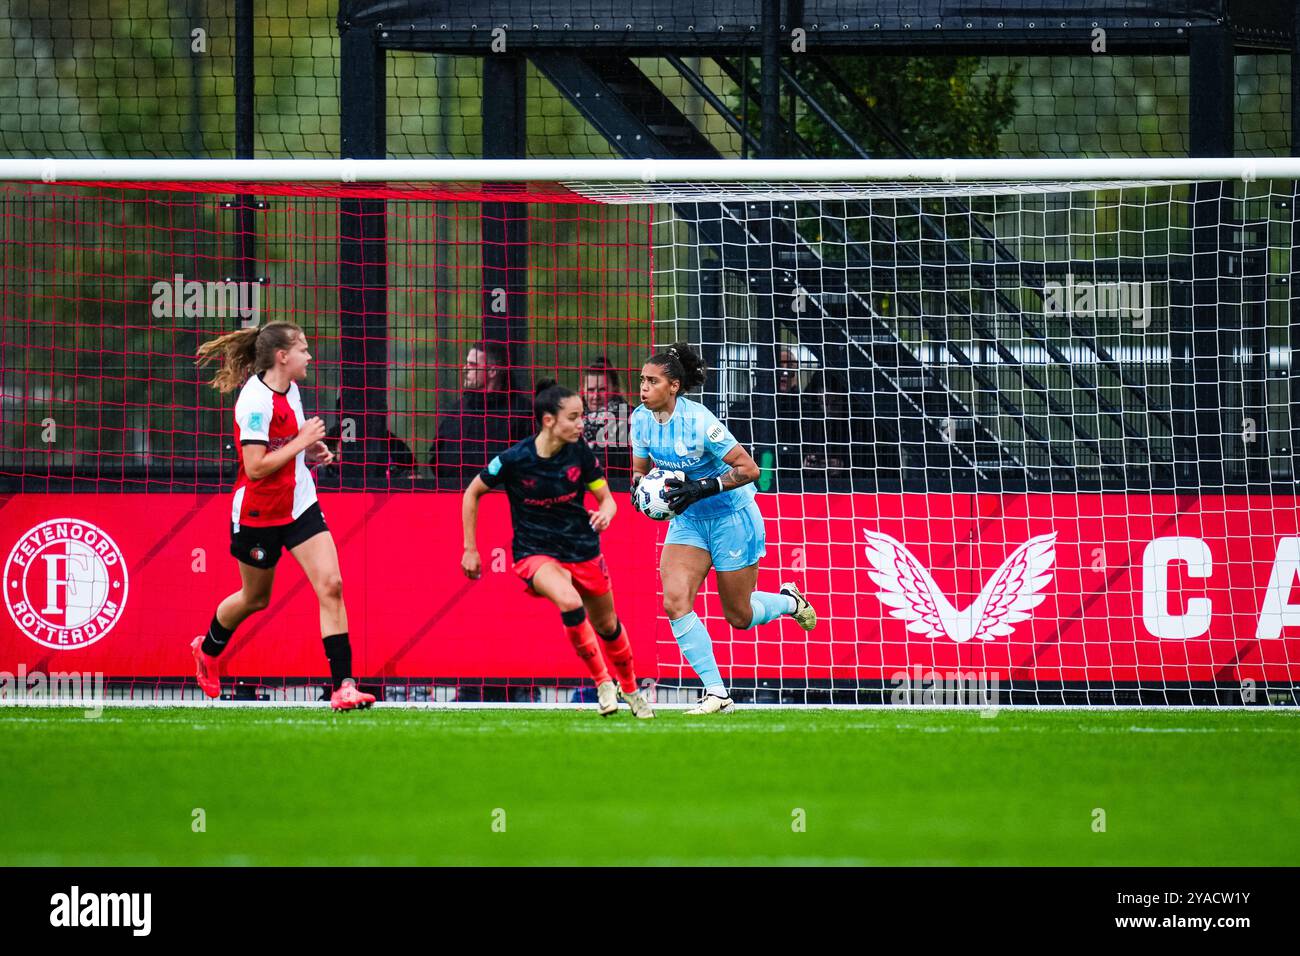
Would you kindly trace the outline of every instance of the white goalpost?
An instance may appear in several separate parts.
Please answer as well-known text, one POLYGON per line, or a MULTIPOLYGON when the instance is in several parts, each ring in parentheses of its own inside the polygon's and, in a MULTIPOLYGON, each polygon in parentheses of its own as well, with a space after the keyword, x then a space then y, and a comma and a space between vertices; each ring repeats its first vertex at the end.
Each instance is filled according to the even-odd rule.
POLYGON ((745 663, 758 699, 862 700, 862 686, 836 674, 880 677, 880 701, 939 699, 975 682, 1019 703, 1258 703, 1294 700, 1297 557, 1296 442, 1300 406, 1291 358, 1297 329, 1295 161, 1101 161, 892 163, 837 170, 845 181, 742 182, 664 182, 613 188, 612 202, 656 201, 656 338, 700 342, 717 374, 709 398, 766 467, 768 530, 780 567, 805 567, 809 587, 824 594, 835 626, 799 641, 760 632, 734 632, 723 654, 745 663))

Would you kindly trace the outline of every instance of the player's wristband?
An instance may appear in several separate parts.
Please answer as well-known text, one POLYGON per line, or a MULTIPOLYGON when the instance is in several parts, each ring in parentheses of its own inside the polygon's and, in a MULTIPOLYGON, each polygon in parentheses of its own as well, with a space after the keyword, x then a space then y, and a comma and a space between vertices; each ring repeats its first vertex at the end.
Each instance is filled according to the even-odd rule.
POLYGON ((691 497, 695 500, 699 500, 719 494, 725 490, 720 476, 707 479, 700 479, 687 483, 692 489, 691 497))

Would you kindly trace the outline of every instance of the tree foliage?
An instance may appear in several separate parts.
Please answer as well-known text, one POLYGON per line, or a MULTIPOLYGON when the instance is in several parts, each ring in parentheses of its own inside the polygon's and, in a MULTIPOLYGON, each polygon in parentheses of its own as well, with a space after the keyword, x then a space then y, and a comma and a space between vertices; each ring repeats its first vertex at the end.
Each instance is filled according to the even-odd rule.
MULTIPOLYGON (((1016 70, 1012 66, 1001 76, 981 70, 982 61, 977 57, 836 56, 833 67, 857 95, 848 99, 823 75, 794 57, 792 61, 796 79, 872 159, 913 155, 920 157, 995 156, 1000 154, 999 136, 1011 124, 1016 112, 1016 70)), ((859 155, 812 110, 799 106, 794 129, 817 157, 848 158, 859 155)), ((756 139, 761 128, 760 106, 750 98, 744 111, 756 139)), ((789 123, 789 107, 783 102, 783 115, 789 123)), ((739 104, 739 91, 732 93, 732 104, 739 104)), ((789 143, 783 152, 798 155, 789 143)))

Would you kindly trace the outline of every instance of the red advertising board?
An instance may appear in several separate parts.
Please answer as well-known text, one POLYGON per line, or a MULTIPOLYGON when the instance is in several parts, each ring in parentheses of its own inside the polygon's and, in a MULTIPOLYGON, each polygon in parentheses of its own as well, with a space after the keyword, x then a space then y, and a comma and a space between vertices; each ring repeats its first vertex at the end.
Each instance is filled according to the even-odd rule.
MULTIPOLYGON (((904 670, 979 669, 1005 680, 1213 681, 1300 680, 1300 498, 1271 496, 981 495, 772 495, 757 498, 767 519, 768 549, 758 587, 774 591, 782 580, 799 580, 818 609, 819 627, 808 635, 787 620, 740 632, 725 624, 711 582, 697 605, 715 638, 718 660, 728 678, 887 680, 904 670)), ((204 629, 217 603, 239 584, 229 549, 229 495, 11 495, 0 508, 6 610, 0 614, 0 669, 101 671, 109 675, 180 676, 193 669, 187 642, 204 629)), ((442 493, 323 493, 321 505, 338 544, 357 674, 368 676, 581 677, 585 672, 564 638, 553 607, 527 595, 511 570, 508 511, 503 495, 485 498, 479 515, 484 577, 472 583, 460 574, 460 496, 442 493)), ((620 616, 628 627, 642 674, 677 675, 681 664, 660 607, 656 565, 666 526, 641 518, 625 504, 604 539, 620 616)), ((285 555, 269 609, 242 625, 224 659, 231 675, 308 676, 324 672, 316 600, 297 563, 285 555)))

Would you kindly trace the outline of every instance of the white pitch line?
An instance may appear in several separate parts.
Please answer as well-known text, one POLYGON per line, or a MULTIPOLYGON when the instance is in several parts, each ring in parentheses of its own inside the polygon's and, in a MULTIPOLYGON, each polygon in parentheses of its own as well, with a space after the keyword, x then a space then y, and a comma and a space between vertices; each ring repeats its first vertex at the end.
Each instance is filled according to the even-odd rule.
MULTIPOLYGON (((1122 712, 1162 713, 1167 712, 1240 712, 1300 715, 1300 707, 1261 705, 1124 705, 1033 704, 809 704, 762 703, 737 705, 736 712, 798 711, 872 711, 882 713, 909 711, 940 713, 963 711, 982 712, 1107 713, 1122 712)), ((327 709, 326 701, 147 700, 78 700, 74 699, 18 700, 0 699, 0 708, 109 708, 262 709, 327 709)), ((376 709, 427 710, 449 710, 595 711, 595 703, 545 702, 470 702, 448 701, 413 702, 391 701, 374 704, 376 709)), ((695 706, 692 702, 654 704, 658 710, 683 710, 695 706)))

